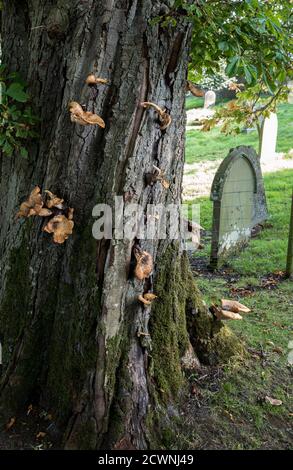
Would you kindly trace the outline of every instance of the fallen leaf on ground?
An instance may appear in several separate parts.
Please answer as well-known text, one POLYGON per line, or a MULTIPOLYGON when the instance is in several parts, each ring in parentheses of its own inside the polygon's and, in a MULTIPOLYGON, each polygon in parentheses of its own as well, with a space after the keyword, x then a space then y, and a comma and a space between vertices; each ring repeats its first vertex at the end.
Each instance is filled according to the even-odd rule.
POLYGON ((281 400, 272 398, 273 397, 265 396, 265 401, 273 406, 278 406, 282 405, 283 402, 281 400))
POLYGON ((46 433, 44 432, 38 432, 36 436, 37 439, 40 439, 45 437, 46 435, 46 433))
POLYGON ((272 350, 272 351, 277 353, 281 355, 283 354, 283 349, 280 347, 274 347, 272 350))
POLYGON ((236 287, 231 287, 230 290, 231 295, 246 297, 252 296, 255 295, 253 288, 247 287, 248 288, 236 287))

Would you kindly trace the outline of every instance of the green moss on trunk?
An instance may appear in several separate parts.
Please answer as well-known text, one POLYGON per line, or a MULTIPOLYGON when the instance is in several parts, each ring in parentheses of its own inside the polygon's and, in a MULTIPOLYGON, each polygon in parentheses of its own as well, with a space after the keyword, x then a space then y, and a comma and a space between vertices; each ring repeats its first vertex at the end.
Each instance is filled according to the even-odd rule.
POLYGON ((150 330, 152 341, 152 361, 151 372, 163 400, 168 400, 172 397, 176 397, 184 381, 180 364, 180 360, 187 348, 190 341, 196 353, 201 361, 212 364, 218 362, 225 361, 234 354, 241 354, 243 349, 239 339, 219 321, 215 320, 202 300, 189 266, 189 261, 186 253, 179 255, 177 246, 167 248, 164 255, 160 260, 160 268, 155 281, 155 292, 158 296, 158 300, 153 307, 150 322, 150 330))

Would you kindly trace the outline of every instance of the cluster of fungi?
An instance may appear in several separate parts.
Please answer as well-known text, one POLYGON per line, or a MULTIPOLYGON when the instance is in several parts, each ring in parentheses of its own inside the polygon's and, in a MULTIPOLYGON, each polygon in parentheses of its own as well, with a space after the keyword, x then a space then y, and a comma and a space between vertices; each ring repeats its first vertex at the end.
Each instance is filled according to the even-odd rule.
MULTIPOLYGON (((50 190, 45 190, 45 197, 42 196, 40 187, 36 186, 32 191, 27 200, 22 203, 16 217, 26 217, 37 216, 45 218, 45 223, 42 230, 53 235, 53 242, 59 244, 63 244, 73 232, 74 223, 73 218, 74 208, 66 207, 64 200, 54 194, 50 190)), ((76 101, 71 101, 68 106, 70 114, 70 118, 72 122, 83 126, 96 125, 105 129, 105 122, 100 116, 83 108, 81 104, 76 101)), ((139 281, 143 281, 151 275, 153 268, 153 264, 152 255, 136 246, 133 249, 136 262, 134 274, 139 281)), ((151 102, 143 102, 139 104, 146 109, 153 108, 158 115, 158 119, 161 131, 165 130, 171 123, 171 117, 166 110, 151 102)), ((153 172, 146 174, 146 183, 152 185, 159 181, 164 189, 169 189, 169 183, 164 176, 164 171, 153 165, 153 172)), ((100 78, 91 73, 86 80, 86 84, 93 89, 97 89, 98 84, 105 85, 108 83, 106 79, 100 78)), ((149 292, 139 296, 138 300, 146 307, 150 306, 152 302, 156 299, 156 295, 149 292)))
POLYGON ((239 314, 245 314, 251 311, 249 308, 235 300, 221 299, 221 306, 219 306, 214 304, 210 307, 210 311, 213 313, 217 320, 242 320, 242 315, 239 314))
POLYGON ((74 209, 69 207, 67 208, 64 204, 64 200, 60 198, 48 190, 45 190, 46 197, 42 196, 40 187, 36 186, 32 191, 27 200, 22 203, 17 214, 17 218, 36 216, 47 218, 46 223, 43 227, 43 231, 48 233, 53 234, 53 241, 58 244, 63 244, 65 241, 72 233, 74 225, 73 216, 74 209))

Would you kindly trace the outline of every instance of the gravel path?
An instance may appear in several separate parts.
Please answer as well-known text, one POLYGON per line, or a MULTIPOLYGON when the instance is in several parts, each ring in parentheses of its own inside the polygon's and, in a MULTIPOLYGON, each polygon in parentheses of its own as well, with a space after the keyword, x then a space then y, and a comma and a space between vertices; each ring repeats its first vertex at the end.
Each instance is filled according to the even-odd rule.
MULTIPOLYGON (((205 161, 191 164, 185 164, 183 183, 183 200, 191 200, 201 196, 209 196, 214 176, 222 160, 209 161, 205 161)), ((276 158, 270 161, 261 163, 262 171, 264 173, 268 173, 286 169, 293 169, 293 158, 289 159, 284 159, 284 154, 280 153, 276 154, 276 158)), ((293 154, 293 149, 288 153, 293 154)))

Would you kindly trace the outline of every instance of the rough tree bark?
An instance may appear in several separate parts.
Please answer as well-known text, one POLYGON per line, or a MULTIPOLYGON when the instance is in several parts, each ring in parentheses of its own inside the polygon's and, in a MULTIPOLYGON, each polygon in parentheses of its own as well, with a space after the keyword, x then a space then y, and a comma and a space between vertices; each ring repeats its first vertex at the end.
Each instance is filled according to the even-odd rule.
POLYGON ((187 24, 163 29, 148 22, 160 12, 161 1, 139 0, 46 0, 5 0, 2 15, 2 58, 12 72, 18 70, 28 82, 35 109, 41 120, 39 140, 31 145, 29 159, 1 156, 0 212, 1 216, 0 307, 0 331, 3 350, 3 370, 0 392, 2 412, 22 409, 32 402, 38 402, 50 410, 63 436, 64 448, 94 448, 107 447, 144 448, 157 445, 161 438, 160 415, 168 418, 167 405, 175 400, 184 383, 179 361, 190 341, 201 360, 215 360, 224 353, 229 354, 233 341, 225 329, 215 325, 201 301, 191 276, 186 256, 178 243, 140 241, 141 246, 153 255, 155 265, 153 287, 160 300, 150 309, 144 309, 136 299, 153 281, 141 282, 131 276, 132 242, 117 240, 97 242, 92 235, 92 208, 99 202, 113 203, 114 195, 124 196, 125 203, 137 202, 144 207, 149 203, 176 203, 180 201, 184 154, 184 103, 190 30, 187 24), (42 232, 42 222, 37 218, 15 220, 16 210, 36 184, 61 196, 75 209, 75 233, 62 246, 55 245, 48 234, 42 232), (103 117, 107 128, 85 127, 70 122, 68 108, 69 100, 76 100, 103 117), (154 113, 139 106, 140 101, 151 101, 169 109, 173 124, 165 131, 161 131, 154 113), (151 187, 145 185, 144 174, 152 169, 153 163, 163 169, 171 185, 167 191, 158 183, 151 187), (91 71, 109 80, 109 86, 101 86, 95 100, 84 80, 91 71), (143 331, 151 336, 138 336, 137 331, 143 331), (227 339, 224 349, 221 337, 227 339))

